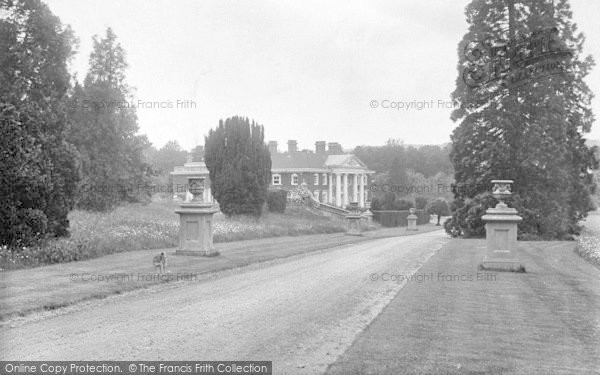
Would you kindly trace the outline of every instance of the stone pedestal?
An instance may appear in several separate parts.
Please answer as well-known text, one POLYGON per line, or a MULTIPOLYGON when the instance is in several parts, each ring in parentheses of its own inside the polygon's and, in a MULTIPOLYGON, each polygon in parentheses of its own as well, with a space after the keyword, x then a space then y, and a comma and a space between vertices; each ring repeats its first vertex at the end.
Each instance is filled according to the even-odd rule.
POLYGON ((410 213, 407 218, 408 225, 406 229, 408 231, 418 231, 417 222, 418 218, 415 214, 415 210, 414 208, 410 208, 410 213))
POLYGON ((370 210, 366 210, 362 215, 363 219, 368 224, 372 223, 373 219, 373 214, 370 210))
POLYGON ((180 217, 179 247, 175 255, 210 256, 216 254, 213 243, 213 216, 218 210, 210 203, 191 203, 180 203, 180 209, 175 211, 180 217))
POLYGON ((347 226, 347 230, 346 234, 351 235, 362 236, 362 230, 361 225, 362 215, 359 213, 352 213, 347 215, 346 214, 347 226))
POLYGON ((352 235, 361 236, 362 234, 361 221, 363 217, 361 213, 358 209, 358 202, 351 202, 349 205, 352 212, 346 215, 347 226, 347 230, 346 235, 352 235))
MULTIPOLYGON (((488 209, 482 219, 486 222, 485 226, 486 230, 486 253, 483 259, 482 266, 486 269, 492 269, 512 271, 519 271, 523 269, 522 265, 517 258, 517 225, 522 219, 514 208, 508 207, 501 199, 510 196, 510 190, 502 192, 498 190, 494 190, 494 196, 501 201, 495 206, 497 207, 488 209)), ((491 183, 510 186, 513 181, 507 180, 495 180, 491 183)))

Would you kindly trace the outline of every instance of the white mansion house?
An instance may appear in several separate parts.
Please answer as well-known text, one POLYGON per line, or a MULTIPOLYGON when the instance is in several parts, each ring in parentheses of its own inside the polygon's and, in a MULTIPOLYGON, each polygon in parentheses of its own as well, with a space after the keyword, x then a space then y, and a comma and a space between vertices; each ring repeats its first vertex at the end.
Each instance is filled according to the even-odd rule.
POLYGON ((354 155, 344 153, 339 143, 329 143, 327 149, 325 140, 316 142, 315 152, 308 150, 298 151, 296 140, 289 140, 287 152, 278 152, 276 141, 270 141, 268 145, 271 155, 272 165, 271 169, 272 173, 271 187, 292 190, 301 185, 310 191, 317 201, 340 207, 345 207, 351 202, 358 202, 360 207, 365 207, 367 199, 367 193, 368 175, 375 172, 367 169, 366 165, 354 155))
MULTIPOLYGON (((339 143, 327 143, 323 141, 316 142, 315 151, 307 150, 298 151, 296 140, 289 140, 287 152, 278 152, 276 141, 269 141, 268 145, 272 162, 272 177, 270 189, 281 189, 293 191, 301 187, 310 191, 316 201, 340 207, 344 207, 353 202, 357 202, 360 207, 366 207, 368 192, 368 175, 375 172, 367 169, 366 165, 354 155, 344 153, 339 143)), ((174 193, 181 197, 189 180, 193 178, 205 178, 205 201, 212 201, 208 172, 204 162, 188 162, 171 172, 174 193)))

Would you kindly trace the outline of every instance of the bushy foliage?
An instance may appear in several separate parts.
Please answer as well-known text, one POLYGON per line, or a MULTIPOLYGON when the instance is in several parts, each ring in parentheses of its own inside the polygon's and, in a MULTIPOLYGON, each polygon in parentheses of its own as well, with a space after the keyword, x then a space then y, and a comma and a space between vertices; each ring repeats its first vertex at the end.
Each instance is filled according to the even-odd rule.
POLYGON ((441 216, 446 216, 450 214, 449 206, 447 201, 441 197, 437 199, 428 203, 425 211, 432 215, 437 215, 437 225, 440 225, 440 220, 441 216))
POLYGON ((269 191, 267 197, 267 207, 270 212, 283 213, 285 212, 287 201, 287 190, 277 190, 275 191, 269 191))
POLYGON ((427 206, 429 202, 429 200, 425 197, 421 197, 417 196, 416 198, 415 196, 415 208, 418 209, 425 209, 427 206))
POLYGON ((409 201, 402 199, 398 199, 393 202, 391 210, 408 210, 413 207, 413 203, 409 201))
POLYGON ((271 160, 267 145, 264 142, 264 128, 249 119, 236 116, 225 120, 220 120, 218 127, 211 130, 205 140, 205 162, 210 174, 211 189, 215 198, 219 203, 221 211, 228 216, 237 215, 247 215, 260 216, 267 196, 267 190, 271 177, 271 160))
POLYGON ((389 139, 384 146, 357 146, 352 152, 370 168, 378 172, 391 172, 396 174, 396 178, 399 182, 403 182, 406 174, 410 170, 428 177, 433 176, 440 172, 450 175, 453 171, 448 157, 450 150, 450 145, 439 146, 437 145, 425 145, 420 147, 406 146, 400 141, 389 139))
POLYGON ((386 192, 382 198, 373 198, 371 202, 371 209, 375 211, 382 210, 408 210, 414 206, 412 202, 402 199, 397 199, 395 194, 390 192, 386 192))
POLYGON ((453 231, 462 230, 466 236, 482 236, 485 232, 480 217, 485 209, 491 206, 490 196, 483 194, 491 189, 490 181, 494 179, 514 179, 512 204, 524 219, 519 225, 521 238, 565 238, 579 232, 579 223, 593 207, 590 196, 596 191, 591 171, 599 166, 593 150, 586 146, 584 135, 589 132, 594 118, 591 107, 592 92, 584 81, 594 63, 590 56, 583 56, 583 35, 577 31, 568 1, 542 2, 531 0, 497 1, 490 2, 474 0, 465 8, 469 29, 458 45, 459 57, 457 85, 451 99, 461 104, 452 112, 452 119, 459 123, 451 137, 453 144, 451 158, 455 171, 453 231), (519 49, 528 43, 514 42, 518 38, 542 44, 540 37, 549 30, 553 31, 546 39, 555 53, 548 64, 566 68, 543 75, 536 75, 540 67, 537 49, 526 53, 519 49), (532 75, 523 75, 528 79, 518 80, 526 70, 532 75))
POLYGON ((112 30, 108 28, 104 38, 93 37, 94 48, 90 58, 90 67, 82 86, 77 84, 70 99, 71 115, 72 122, 68 132, 69 141, 75 145, 80 154, 82 178, 76 201, 77 207, 89 210, 100 211, 110 210, 122 202, 148 202, 151 191, 139 187, 148 186, 152 173, 151 168, 145 161, 144 153, 150 143, 145 136, 138 135, 137 115, 135 107, 129 105, 131 98, 129 93, 130 89, 125 82, 125 70, 127 66, 125 53, 112 30))
POLYGON ((68 62, 73 53, 74 38, 70 29, 62 24, 40 0, 3 2, 0 11, 0 245, 7 245, 18 249, 45 236, 62 236, 67 234, 69 224, 67 215, 72 206, 79 176, 77 170, 77 152, 66 142, 65 129, 67 122, 66 100, 71 77, 68 71, 68 62))

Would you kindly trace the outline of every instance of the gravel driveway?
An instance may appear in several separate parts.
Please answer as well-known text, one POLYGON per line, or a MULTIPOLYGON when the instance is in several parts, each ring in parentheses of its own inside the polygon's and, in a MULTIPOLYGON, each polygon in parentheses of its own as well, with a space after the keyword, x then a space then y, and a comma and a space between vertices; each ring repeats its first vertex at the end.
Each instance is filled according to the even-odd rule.
POLYGON ((224 272, 215 278, 160 286, 66 309, 52 316, 41 316, 1 328, 0 357, 4 360, 233 360, 273 360, 274 373, 320 373, 347 349, 354 339, 381 311, 402 288, 403 283, 381 280, 382 273, 407 275, 419 269, 448 239, 441 230, 412 236, 374 240, 265 263, 258 266, 224 272), (373 273, 379 278, 372 282, 373 273))

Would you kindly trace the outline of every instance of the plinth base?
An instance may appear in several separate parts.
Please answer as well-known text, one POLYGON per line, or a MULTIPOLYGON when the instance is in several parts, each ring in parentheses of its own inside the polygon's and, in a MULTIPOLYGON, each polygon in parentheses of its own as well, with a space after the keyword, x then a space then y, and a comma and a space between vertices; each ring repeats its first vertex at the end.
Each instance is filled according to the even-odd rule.
POLYGON ((347 221, 347 230, 346 235, 361 236, 362 236, 361 220, 362 216, 360 215, 355 215, 351 214, 346 216, 347 221))
POLYGON ((483 259, 481 266, 484 270, 504 271, 513 272, 525 272, 525 268, 518 259, 512 258, 491 258, 486 256, 483 259))

